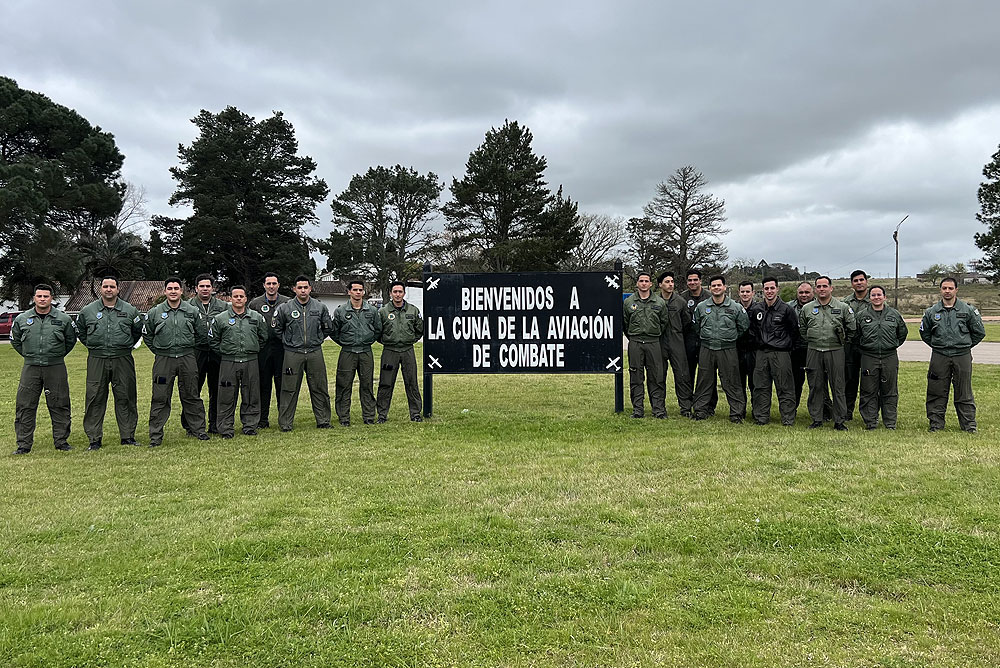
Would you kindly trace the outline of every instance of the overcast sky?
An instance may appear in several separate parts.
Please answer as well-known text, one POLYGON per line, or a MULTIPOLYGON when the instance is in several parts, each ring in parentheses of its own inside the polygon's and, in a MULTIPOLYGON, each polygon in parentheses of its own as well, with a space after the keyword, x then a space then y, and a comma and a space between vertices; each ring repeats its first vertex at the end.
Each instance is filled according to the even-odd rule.
MULTIPOLYGON (((123 176, 146 188, 153 213, 183 215, 167 205, 179 143, 189 144, 196 136, 191 120, 202 108, 216 113, 231 104, 260 120, 278 109, 294 124, 302 153, 312 156, 333 194, 345 189, 352 175, 375 165, 401 164, 436 173, 450 184, 489 128, 515 118, 533 131, 535 151, 548 159, 547 181, 580 203, 580 211, 635 217, 669 173, 688 163, 705 173, 710 191, 726 201, 729 257, 787 263, 839 276, 859 266, 880 277, 893 273, 892 230, 902 217, 900 271, 911 275, 934 262, 965 262, 980 256, 973 242, 981 169, 1000 145, 1000 69, 996 65, 1000 3, 992 2, 598 2, 357 2, 114 2, 5 0, 0 7, 2 74, 73 109, 114 135, 126 159, 123 176)), ((314 236, 330 230, 330 206, 323 204, 314 236)))

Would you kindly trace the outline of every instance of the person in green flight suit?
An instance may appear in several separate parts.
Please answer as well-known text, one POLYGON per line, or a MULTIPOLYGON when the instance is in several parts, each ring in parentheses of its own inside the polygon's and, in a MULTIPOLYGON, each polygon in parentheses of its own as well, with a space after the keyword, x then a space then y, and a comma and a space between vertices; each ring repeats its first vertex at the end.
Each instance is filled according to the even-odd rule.
POLYGON ((954 387, 954 403, 960 427, 963 431, 973 433, 977 432, 976 407, 972 386, 972 360, 971 349, 985 338, 985 330, 979 310, 973 306, 957 298, 957 280, 953 277, 945 277, 939 284, 941 299, 925 311, 920 326, 921 339, 932 349, 927 378, 926 411, 929 423, 929 431, 934 432, 944 429, 950 386, 954 387))
POLYGON ((100 297, 84 307, 78 315, 76 323, 79 340, 88 350, 84 428, 90 442, 89 450, 98 450, 103 444, 103 426, 107 405, 109 384, 114 397, 114 406, 121 445, 139 445, 134 436, 138 423, 136 371, 132 351, 142 335, 143 318, 136 307, 118 297, 119 293, 118 281, 113 275, 102 278, 100 297))
POLYGON ((332 333, 332 320, 327 306, 318 300, 311 298, 311 278, 299 274, 294 283, 295 298, 280 304, 271 319, 271 327, 282 340, 285 352, 283 363, 283 377, 281 385, 281 397, 278 403, 279 413, 279 429, 284 432, 292 431, 303 375, 306 376, 312 409, 317 428, 330 429, 331 411, 326 365, 322 347, 323 342, 332 333))
POLYGON ((382 324, 377 309, 363 299, 365 290, 363 281, 353 280, 348 282, 349 292, 349 303, 338 306, 333 315, 331 338, 342 347, 337 366, 336 376, 335 405, 339 421, 342 426, 349 426, 351 395, 355 374, 358 378, 363 420, 365 424, 374 424, 376 417, 376 403, 373 391, 374 360, 371 346, 382 334, 382 324))
POLYGON ((868 290, 869 306, 856 314, 858 329, 857 347, 861 354, 859 411, 867 429, 876 430, 880 411, 885 429, 895 429, 897 420, 898 390, 898 360, 897 349, 906 341, 908 328, 901 314, 886 304, 885 289, 877 284, 868 290))
POLYGON ((692 321, 701 341, 693 410, 695 420, 705 420, 710 414, 712 393, 715 388, 717 374, 729 404, 729 420, 734 423, 742 423, 746 415, 746 390, 740 379, 738 356, 736 348, 737 340, 750 328, 746 309, 726 295, 726 283, 724 275, 715 275, 708 280, 711 298, 697 304, 692 321))
POLYGON ((423 335, 423 319, 418 308, 405 300, 405 284, 401 281, 394 281, 390 287, 390 301, 379 310, 382 329, 381 340, 383 346, 376 403, 379 424, 387 421, 397 374, 401 369, 407 398, 410 421, 422 422, 421 411, 422 407, 414 345, 423 335))
POLYGON ((675 290, 675 274, 671 271, 665 271, 656 278, 660 289, 660 296, 667 306, 667 326, 661 335, 660 341, 663 364, 664 381, 669 368, 673 368, 675 394, 681 417, 692 417, 693 388, 688 366, 685 338, 692 323, 684 300, 675 290))
POLYGON ((170 276, 164 282, 165 300, 151 309, 145 317, 142 333, 144 343, 154 355, 152 374, 152 392, 149 419, 150 448, 162 445, 165 425, 170 415, 174 382, 176 378, 182 410, 182 423, 189 435, 203 441, 210 439, 205 429, 205 409, 198 390, 198 370, 195 355, 196 345, 207 345, 207 327, 197 308, 182 299, 183 291, 180 277, 170 276))
POLYGON ((233 438, 237 395, 241 398, 240 417, 243 435, 255 436, 260 415, 260 399, 258 353, 269 337, 269 330, 262 315, 257 311, 247 308, 247 295, 245 285, 235 285, 230 288, 231 304, 227 311, 216 315, 210 324, 209 338, 213 351, 221 357, 218 394, 219 398, 219 433, 222 438, 228 439, 233 438))
POLYGON ((846 422, 849 416, 845 400, 844 377, 845 373, 844 350, 845 343, 855 338, 857 329, 853 310, 843 302, 832 297, 832 280, 826 276, 821 276, 815 280, 816 298, 802 307, 799 319, 800 334, 807 344, 807 360, 806 369, 809 385, 808 410, 812 420, 808 428, 815 429, 823 426, 825 398, 830 395, 833 403, 834 429, 842 431, 847 431, 846 422))
POLYGON ((71 407, 67 372, 64 359, 77 343, 77 332, 71 317, 52 306, 53 289, 49 284, 37 284, 34 290, 33 307, 15 317, 10 334, 11 345, 24 360, 15 400, 15 421, 16 455, 28 454, 33 446, 37 412, 40 396, 44 390, 52 425, 54 448, 65 452, 72 449, 68 442, 71 429, 71 407))
POLYGON ((644 385, 647 385, 651 408, 654 418, 664 419, 668 416, 665 407, 665 379, 660 338, 668 325, 667 307, 660 295, 652 292, 652 278, 649 272, 639 272, 636 281, 636 291, 625 300, 623 306, 623 328, 628 341, 630 396, 633 407, 632 418, 642 418, 644 414, 644 385))
MULTIPOLYGON (((844 346, 845 362, 845 398, 848 414, 848 420, 852 420, 861 381, 861 350, 855 341, 847 341, 844 346)), ((871 301, 869 296, 868 277, 865 271, 858 269, 851 273, 852 294, 844 302, 853 310, 856 320, 861 316, 862 312, 871 306, 871 301)))

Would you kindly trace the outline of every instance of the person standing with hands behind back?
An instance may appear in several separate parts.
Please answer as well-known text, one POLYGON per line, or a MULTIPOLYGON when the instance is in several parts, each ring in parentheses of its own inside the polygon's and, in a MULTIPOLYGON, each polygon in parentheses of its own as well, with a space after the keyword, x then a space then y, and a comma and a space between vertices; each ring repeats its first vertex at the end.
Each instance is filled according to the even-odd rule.
POLYGON ((335 404, 339 421, 342 426, 349 426, 352 387, 356 373, 359 380, 359 391, 362 408, 362 416, 365 424, 374 424, 376 416, 376 403, 373 391, 374 360, 371 346, 382 334, 382 325, 377 309, 363 299, 365 291, 363 281, 349 281, 349 303, 338 306, 334 313, 331 338, 342 346, 337 366, 336 377, 335 404))
POLYGON ((636 291, 623 302, 623 325, 628 344, 630 395, 633 408, 632 418, 642 418, 644 414, 644 384, 648 386, 649 399, 654 418, 664 419, 668 416, 665 407, 665 378, 660 340, 662 333, 669 326, 667 307, 662 298, 651 291, 652 286, 651 273, 641 271, 636 278, 636 291))
POLYGON ((18 455, 28 454, 33 445, 37 411, 40 396, 44 390, 52 425, 55 450, 68 451, 72 449, 68 442, 71 426, 71 407, 67 371, 64 359, 78 341, 73 320, 62 311, 52 307, 52 287, 46 284, 35 286, 33 307, 15 318, 10 334, 11 345, 24 360, 15 401, 15 431, 17 447, 13 454, 18 455))
POLYGON ((888 429, 896 429, 898 394, 898 362, 897 349, 907 338, 907 326, 899 312, 885 304, 885 290, 881 285, 871 286, 867 296, 869 300, 869 306, 856 314, 859 333, 857 348, 860 353, 860 382, 859 411, 867 429, 876 430, 880 410, 884 426, 888 429))
POLYGON ((294 283, 295 298, 281 304, 277 307, 271 320, 271 327, 282 340, 285 352, 283 360, 283 377, 281 385, 281 397, 278 403, 279 413, 279 427, 282 432, 290 432, 293 428, 303 374, 306 378, 317 428, 330 429, 331 410, 326 366, 322 348, 322 344, 332 331, 332 324, 328 308, 321 302, 311 298, 311 278, 299 274, 294 283))
POLYGON ((413 345, 423 336, 423 320, 419 309, 404 299, 405 285, 401 280, 391 283, 390 292, 391 301, 383 306, 379 311, 382 328, 381 337, 383 348, 376 403, 379 423, 386 423, 396 380, 397 371, 402 370, 405 391, 407 398, 410 421, 421 422, 421 397, 418 383, 417 366, 413 345))
POLYGON ((948 276, 940 281, 941 301, 925 310, 920 327, 921 339, 933 349, 928 372, 926 407, 930 433, 944 429, 950 385, 955 387, 954 403, 960 427, 964 431, 972 433, 977 432, 976 409, 972 387, 972 360, 971 349, 985 338, 985 331, 979 310, 957 298, 957 279, 948 276))

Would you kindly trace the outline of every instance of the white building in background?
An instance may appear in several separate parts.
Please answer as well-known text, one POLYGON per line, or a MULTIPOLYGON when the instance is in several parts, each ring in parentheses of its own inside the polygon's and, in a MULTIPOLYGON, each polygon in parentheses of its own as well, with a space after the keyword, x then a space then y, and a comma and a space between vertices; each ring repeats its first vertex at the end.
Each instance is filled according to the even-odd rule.
POLYGON ((331 313, 339 306, 348 302, 349 298, 346 284, 331 273, 327 273, 321 274, 317 280, 313 281, 312 286, 311 296, 327 306, 331 313))
POLYGON ((424 310, 423 305, 423 286, 422 281, 415 280, 407 281, 404 299, 418 308, 422 315, 424 310))
MULTIPOLYGON (((328 306, 331 312, 339 305, 346 304, 349 300, 346 282, 328 271, 320 275, 313 283, 312 296, 328 306)), ((414 305, 423 312, 423 285, 421 280, 412 279, 406 282, 405 300, 414 305)), ((378 306, 382 305, 381 294, 369 294, 367 298, 369 302, 378 306)))

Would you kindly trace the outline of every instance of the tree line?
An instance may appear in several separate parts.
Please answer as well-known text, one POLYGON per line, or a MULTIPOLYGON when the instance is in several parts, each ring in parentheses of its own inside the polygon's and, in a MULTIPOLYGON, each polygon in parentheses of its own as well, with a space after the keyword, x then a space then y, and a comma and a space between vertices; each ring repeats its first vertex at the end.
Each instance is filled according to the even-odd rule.
POLYGON ((464 175, 447 185, 438 175, 408 166, 373 166, 355 175, 331 203, 332 233, 320 239, 310 233, 319 222, 316 209, 331 193, 312 158, 300 154, 294 128, 280 111, 260 121, 232 106, 215 113, 203 109, 192 121, 199 133, 190 145, 178 145, 178 164, 169 169, 176 186, 168 204, 191 208, 188 217, 149 216, 144 189, 122 179, 123 156, 111 134, 39 92, 22 89, 10 78, 0 77, 0 257, 5 265, 0 293, 26 306, 34 283, 52 282, 71 290, 83 280, 112 273, 122 279, 158 279, 174 273, 189 281, 209 267, 222 286, 257 283, 266 271, 275 271, 286 285, 297 274, 317 275, 314 250, 325 258, 323 269, 339 276, 363 278, 384 292, 392 281, 416 277, 426 261, 443 270, 476 271, 601 270, 622 258, 633 273, 648 266, 681 268, 722 263, 727 255, 718 237, 724 234, 724 203, 705 192, 706 179, 692 167, 683 167, 661 185, 640 219, 578 212, 578 202, 546 181, 547 160, 533 151, 531 130, 514 120, 486 131, 484 141, 469 154, 464 175))
MULTIPOLYGON (((189 217, 149 216, 144 189, 121 179, 124 157, 111 134, 42 94, 20 88, 14 80, 0 76, 0 258, 4 266, 0 295, 26 304, 33 284, 52 281, 71 290, 84 279, 112 273, 122 279, 158 279, 174 273, 189 281, 209 268, 222 286, 258 283, 265 272, 275 271, 287 286, 297 274, 317 275, 314 250, 325 258, 323 269, 338 276, 362 278, 384 293, 392 281, 416 278, 427 261, 441 270, 480 271, 603 270, 622 259, 628 276, 649 268, 682 272, 691 266, 756 275, 760 267, 740 259, 730 266, 722 237, 727 233, 724 201, 708 192, 706 177, 691 165, 680 167, 659 184, 640 216, 630 218, 578 211, 578 202, 545 180, 547 160, 533 151, 531 131, 514 120, 486 131, 484 141, 469 154, 463 177, 450 180, 448 201, 441 201, 447 184, 436 174, 405 165, 373 166, 355 175, 331 203, 332 233, 320 239, 310 233, 320 221, 316 209, 331 193, 312 158, 300 154, 294 128, 279 110, 260 121, 232 106, 215 113, 203 109, 192 121, 199 133, 190 145, 178 145, 178 164, 169 169, 176 186, 168 204, 191 207, 189 217)), ((982 222, 996 228, 998 157, 984 171, 994 182, 981 186, 982 222)), ((774 263, 792 279, 807 278, 789 265, 774 263)), ((976 238, 982 246, 1000 237, 992 231, 976 238)))

